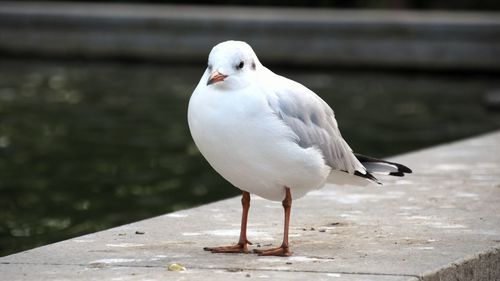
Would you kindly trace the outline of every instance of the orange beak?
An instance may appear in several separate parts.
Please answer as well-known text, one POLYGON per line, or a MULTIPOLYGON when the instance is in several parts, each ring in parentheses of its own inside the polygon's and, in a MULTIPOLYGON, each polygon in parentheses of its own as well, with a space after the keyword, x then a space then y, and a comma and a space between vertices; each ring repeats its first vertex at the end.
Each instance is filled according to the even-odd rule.
POLYGON ((210 85, 224 80, 227 76, 228 75, 224 75, 217 71, 214 71, 210 76, 207 82, 207 85, 210 85))

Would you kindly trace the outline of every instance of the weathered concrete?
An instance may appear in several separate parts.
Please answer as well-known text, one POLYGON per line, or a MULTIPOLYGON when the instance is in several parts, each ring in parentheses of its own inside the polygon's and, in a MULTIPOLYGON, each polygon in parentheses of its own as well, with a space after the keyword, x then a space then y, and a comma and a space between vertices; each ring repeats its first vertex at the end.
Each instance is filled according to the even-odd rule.
POLYGON ((0 2, 0 54, 4 54, 108 58, 131 58, 158 61, 205 61, 209 49, 218 42, 230 39, 242 39, 252 44, 263 61, 267 63, 361 66, 365 67, 482 70, 500 70, 498 59, 500 55, 500 13, 413 12, 407 11, 363 11, 312 9, 209 7, 88 3, 37 2, 0 2))
MULTIPOLYGON (((294 255, 288 258, 276 257, 260 257, 253 254, 213 254, 203 251, 202 247, 233 243, 237 240, 241 212, 239 198, 230 199, 191 209, 165 215, 0 258, 0 274, 3 280, 105 280, 173 279, 186 280, 260 279, 321 280, 326 279, 353 280, 500 280, 500 131, 487 135, 399 156, 393 159, 411 166, 415 173, 405 178, 386 179, 384 187, 341 187, 327 186, 293 203, 290 236, 294 255), (170 263, 180 263, 188 269, 183 272, 171 272, 166 269, 170 263)), ((253 196, 249 222, 249 238, 254 244, 251 248, 280 244, 282 232, 282 205, 253 196)))

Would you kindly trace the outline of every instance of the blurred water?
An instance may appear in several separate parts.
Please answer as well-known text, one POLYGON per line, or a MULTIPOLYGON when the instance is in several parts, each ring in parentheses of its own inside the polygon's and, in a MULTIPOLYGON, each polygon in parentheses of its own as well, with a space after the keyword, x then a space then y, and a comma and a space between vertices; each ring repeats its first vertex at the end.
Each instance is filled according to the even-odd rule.
MULTIPOLYGON (((25 249, 168 212, 239 194, 238 190, 232 187, 213 171, 198 153, 190 138, 186 120, 186 110, 189 97, 205 67, 158 64, 88 62, 2 59, 0 63, 0 256, 25 249)), ((319 70, 277 69, 279 73, 301 82, 318 93, 334 108, 344 136, 357 152, 379 156, 387 156, 500 128, 500 114, 487 111, 482 103, 482 94, 488 90, 500 88, 499 76, 450 75, 319 70)))

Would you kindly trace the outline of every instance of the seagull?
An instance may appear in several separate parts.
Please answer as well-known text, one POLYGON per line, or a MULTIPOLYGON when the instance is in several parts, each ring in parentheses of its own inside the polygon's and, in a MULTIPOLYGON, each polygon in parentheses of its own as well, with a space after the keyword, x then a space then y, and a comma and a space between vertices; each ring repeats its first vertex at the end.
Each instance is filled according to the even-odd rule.
POLYGON ((288 236, 292 199, 300 198, 310 191, 321 188, 327 183, 364 186, 371 182, 380 183, 373 173, 400 176, 413 171, 403 165, 354 153, 341 135, 332 108, 311 90, 299 83, 274 73, 262 64, 249 44, 242 41, 226 41, 215 45, 208 56, 208 65, 190 99, 188 109, 188 123, 193 140, 203 156, 218 173, 233 185, 242 191, 242 214, 240 236, 236 245, 213 247, 205 247, 204 250, 214 253, 249 253, 247 245, 252 245, 247 238, 247 222, 250 203, 250 193, 272 201, 281 201, 284 209, 284 233, 282 243, 279 247, 252 251, 262 256, 291 256, 288 236))

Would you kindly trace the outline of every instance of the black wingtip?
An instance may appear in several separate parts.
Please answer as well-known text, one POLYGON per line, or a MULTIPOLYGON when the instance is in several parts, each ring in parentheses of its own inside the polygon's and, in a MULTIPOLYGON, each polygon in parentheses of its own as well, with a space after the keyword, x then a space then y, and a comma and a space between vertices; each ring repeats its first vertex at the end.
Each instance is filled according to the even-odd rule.
POLYGON ((398 172, 407 173, 412 173, 412 170, 406 166, 398 163, 396 163, 390 162, 398 168, 398 172))
POLYGON ((377 162, 385 163, 396 166, 398 170, 399 171, 395 172, 389 173, 389 175, 396 176, 404 176, 405 173, 412 173, 412 170, 406 166, 401 164, 384 160, 379 159, 364 155, 355 153, 356 158, 362 163, 377 162))

